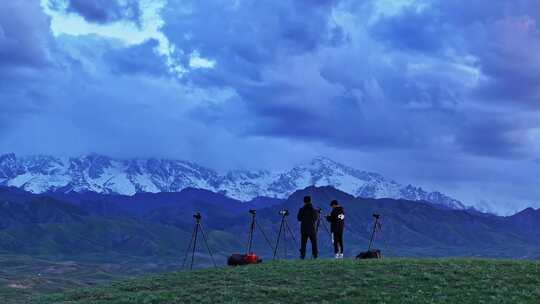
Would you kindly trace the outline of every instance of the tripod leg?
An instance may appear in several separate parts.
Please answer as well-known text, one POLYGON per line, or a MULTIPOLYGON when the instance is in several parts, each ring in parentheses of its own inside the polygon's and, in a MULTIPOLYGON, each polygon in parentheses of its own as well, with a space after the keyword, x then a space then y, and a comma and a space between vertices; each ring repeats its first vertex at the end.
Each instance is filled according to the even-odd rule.
MULTIPOLYGON (((384 252, 388 253, 390 252, 388 248, 388 244, 387 240, 383 234, 382 233, 382 226, 380 221, 379 220, 378 227, 377 231, 378 229, 379 240, 383 239, 382 240, 384 248, 384 252)), ((381 260, 383 257, 381 252, 381 254, 381 260)))
POLYGON ((256 224, 258 228, 262 234, 268 245, 270 246, 271 250, 274 250, 274 248, 271 241, 269 239, 264 231, 258 223, 257 221, 256 224))
POLYGON ((203 227, 201 223, 199 223, 200 230, 204 241, 210 256, 213 263, 214 267, 217 267, 217 265, 215 261, 211 250, 208 243, 208 238, 207 240, 206 234, 203 229, 203 227))
POLYGON ((285 216, 283 216, 281 221, 279 230, 275 247, 273 256, 273 260, 277 259, 276 258, 277 252, 279 247, 279 243, 281 235, 283 228, 285 216))
POLYGON ((196 227, 194 227, 189 244, 187 248, 186 249, 183 262, 182 264, 182 268, 185 268, 188 256, 192 245, 195 237, 196 227))
POLYGON ((369 252, 371 249, 371 248, 374 238, 377 227, 378 219, 376 219, 373 226, 369 244, 368 249, 369 252))
POLYGON ((287 259, 287 233, 288 232, 284 231, 283 236, 283 242, 284 254, 284 258, 287 259))
POLYGON ((289 225, 287 221, 285 221, 285 225, 291 236, 295 245, 296 249, 299 250, 298 245, 296 238, 289 225))
POLYGON ((252 219, 250 226, 250 230, 248 238, 248 241, 247 252, 245 253, 249 254, 251 251, 252 247, 253 237, 255 226, 255 214, 254 216, 253 214, 252 219))
POLYGON ((326 223, 327 222, 323 222, 323 226, 326 231, 330 236, 331 234, 331 233, 326 223))
MULTIPOLYGON (((330 230, 327 225, 327 223, 319 218, 318 222, 317 223, 317 227, 322 226, 326 232, 329 236, 329 238, 332 244, 331 245, 333 248, 333 236, 330 230)), ((318 231, 319 230, 316 230, 316 234, 317 238, 319 236, 318 231)))
POLYGON ((193 267, 194 261, 194 259, 196 248, 197 240, 199 227, 199 223, 197 222, 195 229, 195 232, 193 245, 192 256, 191 260, 190 271, 193 267))

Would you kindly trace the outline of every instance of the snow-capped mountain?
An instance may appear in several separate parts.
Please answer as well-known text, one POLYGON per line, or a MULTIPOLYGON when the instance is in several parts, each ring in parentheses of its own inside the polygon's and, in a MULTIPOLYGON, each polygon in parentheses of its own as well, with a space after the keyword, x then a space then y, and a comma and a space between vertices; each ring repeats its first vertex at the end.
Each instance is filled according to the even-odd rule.
POLYGON ((358 170, 333 161, 323 156, 284 172, 256 171, 231 171, 223 175, 212 170, 187 161, 155 159, 140 159, 120 160, 94 154, 77 158, 59 158, 48 156, 32 156, 18 157, 14 154, 0 155, 0 185, 17 187, 37 194, 50 191, 72 192, 92 192, 131 195, 141 192, 176 192, 188 187, 204 189, 225 194, 230 197, 245 201, 261 196, 284 198, 295 191, 312 185, 319 186, 332 186, 338 189, 357 196, 373 198, 389 198, 425 201, 438 205, 458 209, 466 208, 462 203, 439 192, 428 192, 419 187, 409 185, 405 186, 378 174, 358 170))

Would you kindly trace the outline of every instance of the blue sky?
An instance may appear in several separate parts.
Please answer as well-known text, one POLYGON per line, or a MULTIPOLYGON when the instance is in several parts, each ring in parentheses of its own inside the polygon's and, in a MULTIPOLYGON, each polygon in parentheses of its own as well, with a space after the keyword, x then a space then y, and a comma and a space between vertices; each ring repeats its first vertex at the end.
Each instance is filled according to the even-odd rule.
POLYGON ((406 0, 297 0, 293 1, 239 0, 190 1, 186 0, 16 0, 3 2, 0 12, 0 151, 27 154, 79 155, 93 152, 118 157, 161 157, 187 159, 218 169, 233 168, 281 168, 322 154, 362 169, 379 172, 396 179, 444 191, 464 201, 505 213, 530 205, 540 207, 540 37, 539 26, 540 2, 532 0, 503 1, 499 0, 440 1, 406 0))

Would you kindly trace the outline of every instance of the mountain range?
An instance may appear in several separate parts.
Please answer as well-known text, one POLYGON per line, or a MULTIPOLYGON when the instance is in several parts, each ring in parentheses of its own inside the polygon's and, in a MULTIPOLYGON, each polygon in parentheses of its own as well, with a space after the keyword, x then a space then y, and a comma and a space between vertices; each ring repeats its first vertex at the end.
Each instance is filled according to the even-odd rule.
MULTIPOLYGON (((33 194, 16 188, 0 187, 0 255, 26 255, 67 259, 102 259, 108 263, 134 258, 144 258, 154 262, 165 259, 179 262, 188 243, 194 224, 192 213, 200 212, 209 243, 220 265, 225 264, 226 257, 231 253, 245 250, 251 216, 247 211, 256 203, 258 224, 254 236, 254 250, 266 259, 271 258, 273 250, 265 241, 266 236, 274 245, 281 218, 279 211, 285 209, 290 210, 289 224, 292 232, 298 236, 299 226, 295 216, 304 195, 311 195, 317 207, 322 207, 323 216, 328 212, 328 201, 338 199, 346 210, 345 251, 350 256, 364 250, 369 242, 373 213, 381 214, 382 228, 376 235, 375 245, 389 256, 467 256, 534 259, 540 259, 540 211, 530 208, 511 216, 502 217, 469 210, 439 208, 429 203, 403 200, 359 198, 331 187, 310 187, 293 192, 286 200, 262 198, 252 202, 243 202, 206 190, 188 188, 176 193, 139 193, 132 196, 86 192, 33 194)), ((322 255, 326 257, 332 254, 328 225, 323 220, 319 233, 319 239, 322 255)), ((278 248, 281 256, 291 258, 297 258, 297 242, 289 235, 285 246, 278 248)), ((200 243, 197 260, 209 262, 205 247, 200 243)))
POLYGON ((295 191, 310 186, 330 186, 358 197, 403 199, 413 201, 424 201, 443 208, 466 209, 463 203, 440 192, 429 192, 417 186, 400 184, 379 174, 360 170, 339 163, 325 157, 318 157, 306 163, 297 165, 290 169, 277 172, 261 170, 252 171, 242 170, 232 170, 224 174, 188 161, 149 158, 145 159, 117 159, 95 154, 79 157, 64 158, 42 155, 20 157, 12 153, 0 155, 0 185, 15 187, 37 194, 51 192, 67 193, 74 192, 80 193, 91 192, 106 194, 132 195, 142 193, 179 192, 187 188, 198 188, 220 193, 237 200, 248 201, 258 197, 285 199, 295 191))

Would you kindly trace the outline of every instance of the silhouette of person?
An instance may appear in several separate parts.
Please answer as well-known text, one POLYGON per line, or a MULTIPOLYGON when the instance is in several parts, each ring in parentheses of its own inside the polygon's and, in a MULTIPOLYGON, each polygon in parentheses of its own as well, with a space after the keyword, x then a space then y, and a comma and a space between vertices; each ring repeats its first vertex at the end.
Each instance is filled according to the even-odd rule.
POLYGON ((332 211, 330 215, 326 216, 327 221, 329 221, 331 226, 332 241, 333 241, 335 257, 337 259, 343 259, 343 237, 345 221, 345 214, 342 206, 340 206, 338 200, 333 200, 330 204, 332 211))
POLYGON ((310 196, 304 196, 304 206, 300 208, 297 217, 298 221, 301 222, 301 241, 300 258, 304 260, 306 252, 306 247, 308 239, 311 241, 312 253, 313 258, 316 259, 318 256, 317 235, 316 230, 316 224, 319 218, 319 214, 312 205, 310 196))

